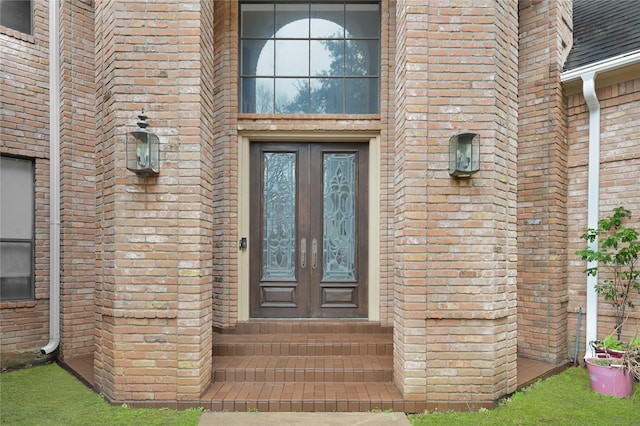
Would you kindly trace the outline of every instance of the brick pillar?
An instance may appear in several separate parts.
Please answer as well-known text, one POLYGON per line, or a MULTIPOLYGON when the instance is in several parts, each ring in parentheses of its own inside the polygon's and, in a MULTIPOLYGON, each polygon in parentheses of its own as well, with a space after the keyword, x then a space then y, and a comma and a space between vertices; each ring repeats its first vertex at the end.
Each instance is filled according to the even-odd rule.
POLYGON ((204 34, 212 34, 212 13, 201 13, 199 1, 164 0, 153 2, 103 0, 95 2, 97 57, 97 93, 98 147, 96 151, 98 212, 97 280, 96 383, 100 391, 115 401, 142 401, 185 400, 197 398, 210 382, 211 360, 212 177, 206 165, 212 142, 203 117, 205 98, 200 95, 207 82, 203 81, 201 65, 204 34), (135 128, 136 116, 143 107, 149 117, 150 129, 159 136, 161 145, 159 177, 140 178, 125 168, 125 134, 135 128))
POLYGON ((567 210, 567 118, 560 78, 564 62, 571 48, 572 1, 523 1, 519 2, 520 16, 519 125, 518 173, 518 353, 524 356, 538 358, 553 363, 558 363, 567 358, 567 210))
POLYGON ((466 409, 470 406, 492 405, 496 399, 515 390, 517 382, 516 367, 516 198, 517 98, 517 10, 515 4, 496 0, 481 2, 426 2, 418 0, 397 1, 396 119, 395 224, 395 380, 407 400, 426 401, 428 409, 466 409), (453 179, 448 173, 448 139, 461 130, 477 132, 481 137, 481 170, 469 179, 453 179))
POLYGON ((237 87, 238 29, 238 1, 234 0, 224 2, 203 0, 203 7, 211 8, 215 20, 214 31, 202 57, 212 65, 202 67, 209 76, 204 80, 213 83, 206 97, 210 102, 206 119, 210 120, 211 139, 215 140, 210 155, 211 165, 215 178, 213 192, 213 273, 213 321, 216 326, 227 327, 235 325, 238 314, 238 272, 237 267, 238 245, 238 193, 237 189, 238 171, 237 107, 238 97, 237 87))
POLYGON ((60 36, 61 48, 61 139, 60 143, 61 167, 61 357, 66 358, 93 353, 94 348, 95 238, 96 232, 95 175, 95 82, 94 45, 94 16, 90 0, 74 2, 60 2, 61 28, 60 36))

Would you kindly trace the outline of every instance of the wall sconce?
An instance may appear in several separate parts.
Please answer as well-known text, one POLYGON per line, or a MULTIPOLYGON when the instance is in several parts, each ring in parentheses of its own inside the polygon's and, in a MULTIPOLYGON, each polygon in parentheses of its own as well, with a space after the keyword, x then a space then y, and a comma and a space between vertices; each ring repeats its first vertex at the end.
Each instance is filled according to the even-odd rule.
POLYGON ((128 133, 126 143, 126 156, 127 168, 142 177, 146 177, 159 174, 159 138, 155 134, 148 131, 147 116, 143 112, 138 116, 139 120, 137 123, 139 129, 128 133))
POLYGON ((479 170, 479 154, 480 136, 475 133, 464 131, 451 137, 449 141, 450 147, 450 155, 449 174, 456 177, 468 177, 479 170))

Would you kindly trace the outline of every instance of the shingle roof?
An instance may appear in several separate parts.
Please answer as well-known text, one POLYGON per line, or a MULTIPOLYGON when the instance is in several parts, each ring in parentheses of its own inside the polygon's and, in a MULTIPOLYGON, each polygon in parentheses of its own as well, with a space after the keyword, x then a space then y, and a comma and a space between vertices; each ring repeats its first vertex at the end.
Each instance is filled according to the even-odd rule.
POLYGON ((565 64, 565 71, 573 69, 630 52, 640 50, 640 0, 574 0, 573 9, 573 46, 565 64))

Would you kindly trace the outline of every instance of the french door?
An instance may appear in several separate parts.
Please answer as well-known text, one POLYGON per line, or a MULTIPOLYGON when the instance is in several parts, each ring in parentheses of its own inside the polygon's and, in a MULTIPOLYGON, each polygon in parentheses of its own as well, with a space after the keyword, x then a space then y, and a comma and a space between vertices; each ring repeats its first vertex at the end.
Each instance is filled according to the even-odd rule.
POLYGON ((251 170, 250 223, 250 314, 252 318, 367 318, 368 219, 367 215, 368 145, 363 143, 252 143, 250 153, 251 170))

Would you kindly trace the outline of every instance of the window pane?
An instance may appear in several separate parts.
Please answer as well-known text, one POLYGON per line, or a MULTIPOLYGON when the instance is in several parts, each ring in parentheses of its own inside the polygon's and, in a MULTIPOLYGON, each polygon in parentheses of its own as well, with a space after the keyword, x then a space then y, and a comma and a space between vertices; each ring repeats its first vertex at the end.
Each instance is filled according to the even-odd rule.
POLYGON ((6 301, 7 300, 34 299, 33 290, 31 277, 2 277, 0 280, 0 300, 6 301))
POLYGON ((378 4, 346 4, 346 28, 347 38, 379 38, 380 21, 379 17, 378 4))
POLYGON ((322 79, 313 78, 315 79, 311 79, 311 96, 310 111, 311 113, 328 114, 338 114, 343 113, 343 83, 344 79, 340 78, 322 79))
POLYGON ((0 275, 3 277, 31 277, 32 261, 32 246, 31 242, 2 242, 0 245, 1 249, 0 258, 0 275))
POLYGON ((0 238, 32 239, 33 231, 33 214, 34 210, 33 201, 34 194, 33 181, 33 163, 28 160, 18 159, 7 157, 0 157, 0 191, 2 195, 0 201, 0 238))
POLYGON ((379 59, 378 40, 346 40, 346 52, 345 56, 347 60, 345 64, 347 76, 378 76, 379 59))
POLYGON ((283 79, 276 79, 276 113, 298 114, 303 113, 307 113, 309 109, 309 84, 308 79, 283 79))
POLYGON ((242 6, 241 17, 241 24, 242 30, 241 37, 246 38, 272 38, 275 32, 274 17, 274 4, 245 4, 242 6))
POLYGON ((32 273, 32 242, 2 242, 0 245, 0 299, 4 300, 13 299, 33 298, 32 273))
POLYGON ((241 87, 242 92, 241 97, 243 101, 242 104, 242 112, 247 113, 259 113, 266 114, 273 113, 274 97, 274 81, 270 78, 242 78, 241 87))
POLYGON ((303 4, 299 5, 293 4, 278 4, 276 7, 276 38, 301 38, 305 39, 309 37, 309 4, 303 4))
POLYGON ((26 34, 32 34, 32 6, 30 0, 0 0, 0 25, 7 27, 26 34))
POLYGON ((240 44, 241 112, 298 114, 303 113, 375 113, 379 112, 380 38, 380 14, 378 2, 350 1, 273 2, 241 3, 241 25, 264 26, 257 16, 263 14, 266 22, 273 22, 275 34, 271 37, 267 30, 242 29, 240 44), (259 85, 261 80, 267 85, 259 85))
POLYGON ((248 76, 274 76, 274 44, 273 40, 242 40, 241 45, 242 57, 241 74, 248 76))
POLYGON ((309 40, 299 41, 285 40, 283 41, 276 41, 276 76, 309 76, 309 40))
POLYGON ((344 76, 344 41, 322 40, 310 42, 310 56, 311 76, 344 76))
POLYGON ((341 4, 336 5, 326 4, 311 4, 311 13, 310 32, 311 38, 344 38, 344 6, 341 4))
POLYGON ((346 113, 351 114, 373 114, 378 113, 378 78, 353 78, 351 79, 346 79, 346 113))

